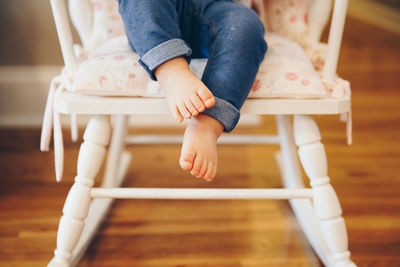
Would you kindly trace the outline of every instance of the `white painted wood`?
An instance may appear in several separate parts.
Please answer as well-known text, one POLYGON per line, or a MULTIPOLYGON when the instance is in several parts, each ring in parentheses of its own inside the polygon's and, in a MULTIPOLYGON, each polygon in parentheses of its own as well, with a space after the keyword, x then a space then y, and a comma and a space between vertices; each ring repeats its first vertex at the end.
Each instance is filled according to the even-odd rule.
MULTIPOLYGON (((284 187, 290 189, 298 189, 305 188, 302 177, 294 139, 292 123, 290 115, 277 115, 276 118, 280 141, 281 153, 276 153, 275 158, 280 171, 284 187)), ((299 223, 311 245, 314 250, 323 263, 327 266, 329 265, 330 252, 322 235, 318 219, 316 216, 311 200, 307 199, 291 199, 289 202, 294 213, 299 223)))
POLYGON ((99 144, 104 146, 108 144, 110 137, 110 125, 109 116, 96 116, 90 120, 84 134, 83 139, 86 140, 90 140, 91 143, 99 144))
MULTIPOLYGON (((223 134, 218 140, 218 144, 275 144, 279 143, 278 136, 274 135, 227 135, 223 134)), ((183 135, 159 135, 153 134, 155 135, 131 135, 126 138, 126 143, 129 144, 143 145, 148 144, 181 144, 183 140, 183 135)))
POLYGON ((60 44, 65 65, 68 72, 73 75, 76 71, 78 67, 78 65, 73 46, 73 40, 69 23, 67 11, 63 0, 50 0, 53 14, 56 26, 60 44))
POLYGON ((81 147, 78 160, 78 173, 74 183, 67 197, 63 210, 63 215, 60 220, 57 239, 57 248, 54 253, 54 257, 48 266, 69 266, 72 259, 72 252, 78 242, 85 224, 85 220, 88 214, 90 202, 91 202, 90 191, 95 181, 93 181, 99 170, 105 154, 105 147, 108 143, 110 132, 110 122, 108 116, 94 116, 90 121, 84 135, 84 142, 81 147))
POLYGON ((90 195, 94 198, 114 198, 133 199, 137 198, 144 199, 279 199, 302 198, 311 198, 313 197, 311 189, 224 189, 226 188, 218 189, 214 188, 210 189, 178 188, 93 188, 90 195))
POLYGON ((120 162, 120 166, 117 173, 117 179, 115 180, 117 185, 120 185, 125 177, 129 167, 132 159, 132 155, 128 151, 124 151, 122 154, 122 156, 120 162))
MULTIPOLYGON (((49 91, 49 81, 61 72, 62 66, 55 66, 0 66, 0 105, 1 109, 0 118, 0 127, 38 127, 42 126, 43 118, 43 111, 49 91), (30 87, 30 91, 25 89, 30 87)), ((176 124, 176 120, 169 114, 162 115, 156 114, 154 115, 138 115, 130 116, 129 122, 129 126, 140 127, 154 127, 155 124, 158 127, 186 127, 187 123, 176 124)), ((261 126, 262 122, 262 118, 258 115, 245 114, 241 116, 237 127, 252 127, 261 126)), ((85 127, 91 117, 90 115, 79 115, 78 126, 85 127)), ((69 116, 63 116, 61 120, 63 127, 70 127, 69 116)))
POLYGON ((276 119, 279 139, 281 151, 282 159, 282 164, 283 170, 285 174, 284 177, 288 179, 284 180, 285 184, 289 188, 304 188, 304 185, 302 179, 301 171, 296 149, 294 142, 293 132, 291 124, 291 115, 275 115, 276 119))
MULTIPOLYGON (((303 167, 308 177, 312 179, 315 178, 322 178, 326 177, 327 171, 326 156, 325 152, 324 147, 321 142, 316 142, 312 143, 306 143, 299 145, 298 153, 300 158, 304 158, 307 157, 307 161, 302 162, 303 167)), ((315 139, 318 140, 320 139, 315 139)))
MULTIPOLYGON (((83 114, 171 114, 164 98, 120 97, 106 97, 82 95, 67 92, 63 92, 56 97, 55 102, 55 107, 56 111, 65 114, 72 114, 74 113, 83 114)), ((351 110, 351 103, 350 98, 344 98, 307 99, 247 99, 242 108, 240 113, 247 114, 268 114, 272 115, 279 114, 340 114, 351 110)))
MULTIPOLYGON (((49 91, 49 81, 61 72, 62 66, 55 66, 0 66, 0 105, 2 110, 0 114, 0 127, 38 127, 42 126, 43 118, 43 111, 49 91), (29 86, 30 90, 26 90, 29 86)), ((187 123, 177 124, 175 119, 169 114, 162 115, 156 114, 154 115, 136 115, 130 116, 129 122, 129 126, 140 127, 154 127, 155 124, 158 127, 186 127, 187 123)), ((261 126, 262 122, 262 118, 258 115, 244 114, 240 119, 237 127, 252 127, 261 126)), ((79 115, 78 126, 85 127, 90 119, 91 115, 79 115)), ((63 127, 70 127, 69 116, 62 116, 61 120, 63 127)))
POLYGON ((298 146, 311 143, 315 141, 316 140, 320 140, 321 136, 318 127, 311 116, 301 116, 301 123, 295 123, 299 120, 294 120, 295 127, 296 131, 296 133, 294 136, 295 140, 295 144, 298 146))
POLYGON ((93 7, 90 0, 69 0, 69 8, 71 20, 80 37, 84 48, 87 48, 88 46, 91 35, 93 19, 93 7))
POLYGON ((70 116, 71 138, 73 142, 76 142, 78 139, 79 130, 78 127, 78 119, 76 114, 71 114, 70 116))
MULTIPOLYGON (((114 201, 113 199, 96 199, 92 200, 84 228, 80 236, 80 238, 73 251, 72 254, 71 260, 68 266, 69 267, 75 266, 83 256, 96 234, 102 223, 108 214, 111 208, 114 201)), ((52 266, 59 266, 57 265, 49 265, 52 266)))
POLYGON ((113 187, 115 183, 120 165, 122 154, 124 150, 127 131, 127 123, 128 119, 129 119, 127 115, 117 115, 115 117, 113 133, 108 152, 108 156, 106 164, 104 176, 102 184, 102 187, 106 188, 109 187, 113 187))
POLYGON ((327 164, 326 155, 323 146, 320 141, 320 134, 317 126, 314 120, 310 116, 304 115, 295 115, 294 120, 294 132, 296 144, 299 146, 299 156, 304 169, 310 179, 310 183, 314 193, 313 201, 314 205, 315 213, 320 222, 321 229, 326 243, 331 253, 330 265, 335 266, 356 266, 350 259, 350 253, 348 250, 348 243, 346 230, 344 221, 341 216, 342 212, 339 201, 327 175, 327 164))
POLYGON ((104 146, 98 144, 93 142, 85 142, 80 146, 78 165, 77 167, 78 171, 78 175, 81 175, 83 177, 89 177, 95 176, 103 161, 104 156, 106 151, 104 146), (86 155, 91 155, 92 154, 97 155, 93 157, 86 155))
MULTIPOLYGON (((326 184, 320 185, 311 185, 314 190, 314 208, 318 218, 321 220, 328 220, 331 218, 338 216, 342 214, 342 210, 336 194, 332 186, 329 182, 329 178, 324 181, 326 184)), ((315 181, 315 179, 310 181, 312 182, 319 180, 317 177, 315 181)), ((323 178, 319 178, 321 183, 323 178)))
MULTIPOLYGON (((64 152, 63 135, 61 127, 60 118, 60 114, 58 113, 53 113, 53 124, 54 146, 54 152, 56 156, 55 157, 55 165, 56 181, 59 182, 61 181, 63 175, 64 165, 63 166, 64 158, 64 152)), ((55 95, 57 95, 57 91, 56 90, 55 95)))
POLYGON ((327 53, 325 63, 323 70, 323 80, 329 82, 333 82, 335 77, 341 44, 346 16, 348 3, 348 0, 335 0, 334 10, 332 16, 331 25, 328 42, 327 53))
MULTIPOLYGON (((131 115, 129 121, 129 126, 146 127, 154 128, 155 125, 157 125, 157 128, 168 127, 173 127, 186 128, 190 122, 187 120, 177 125, 175 118, 169 114, 155 114, 151 115, 147 115, 131 115)), ((262 125, 263 118, 260 115, 242 114, 239 120, 237 127, 258 127, 262 125)))
POLYGON ((309 26, 311 41, 316 43, 320 42, 321 35, 329 20, 331 11, 332 4, 332 0, 313 0, 310 8, 309 17, 309 26))
MULTIPOLYGON (((71 266, 75 266, 79 261, 84 254, 90 244, 91 241, 95 236, 102 222, 106 217, 110 209, 114 199, 95 199, 91 202, 89 211, 83 231, 79 240, 72 253, 71 266)), ((120 168, 118 169, 117 178, 113 180, 115 183, 111 186, 117 187, 121 186, 122 183, 128 169, 131 158, 130 153, 124 152, 122 155, 120 163, 120 168)))
MULTIPOLYGON (((318 256, 325 266, 329 266, 329 259, 331 258, 329 249, 326 244, 321 231, 320 223, 318 219, 315 214, 314 208, 311 200, 307 199, 290 199, 289 202, 295 216, 314 251, 318 256)), ((291 183, 292 183, 291 179, 286 176, 287 169, 288 168, 284 166, 282 154, 278 151, 275 155, 275 159, 277 163, 285 188, 293 189, 291 183)), ((300 180, 299 183, 303 183, 300 180)))

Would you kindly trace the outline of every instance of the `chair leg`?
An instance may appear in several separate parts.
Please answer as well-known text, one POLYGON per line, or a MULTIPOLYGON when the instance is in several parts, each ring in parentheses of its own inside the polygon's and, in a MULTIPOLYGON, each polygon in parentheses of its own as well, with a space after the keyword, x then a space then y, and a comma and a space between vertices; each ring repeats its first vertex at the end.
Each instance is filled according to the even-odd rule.
POLYGON ((311 116, 301 115, 295 115, 294 120, 294 133, 296 145, 299 147, 298 153, 302 164, 305 171, 310 180, 310 183, 314 193, 314 209, 320 225, 323 236, 331 254, 329 265, 337 267, 342 266, 356 266, 350 259, 350 253, 348 249, 348 241, 345 223, 342 214, 340 203, 327 175, 327 162, 324 147, 320 141, 321 137, 317 125, 311 116))
MULTIPOLYGON (((294 139, 291 115, 276 115, 276 119, 280 142, 281 151, 276 153, 275 156, 281 175, 284 187, 290 189, 296 189, 305 188, 302 176, 296 147, 294 139)), ((311 200, 307 199, 292 199, 288 201, 303 231, 317 255, 325 265, 329 265, 329 259, 330 253, 321 232, 319 225, 319 221, 315 214, 311 200)))
MULTIPOLYGON (((115 187, 119 187, 122 183, 128 169, 131 158, 130 152, 124 151, 127 129, 127 122, 129 117, 126 115, 116 115, 111 140, 108 150, 107 163, 106 161, 105 171, 101 187, 106 188, 115 187)), ((99 198, 92 200, 84 228, 81 234, 79 241, 75 247, 72 254, 71 266, 75 266, 83 256, 88 247, 95 236, 103 221, 107 216, 115 199, 105 199, 99 198)))
POLYGON ((72 252, 79 240, 85 224, 85 220, 87 216, 91 200, 90 191, 94 183, 94 179, 98 172, 103 161, 106 150, 105 148, 109 141, 110 131, 110 125, 109 116, 95 116, 89 122, 84 135, 84 142, 81 146, 78 161, 78 173, 74 184, 70 190, 63 208, 63 215, 60 220, 57 239, 57 248, 54 253, 54 257, 51 261, 48 266, 52 267, 71 266, 72 252))
POLYGON ((115 120, 113 131, 109 148, 108 154, 102 185, 103 188, 119 186, 118 185, 122 180, 124 176, 130 161, 130 157, 129 153, 124 151, 125 145, 125 141, 127 133, 127 125, 129 117, 128 115, 116 115, 115 120))

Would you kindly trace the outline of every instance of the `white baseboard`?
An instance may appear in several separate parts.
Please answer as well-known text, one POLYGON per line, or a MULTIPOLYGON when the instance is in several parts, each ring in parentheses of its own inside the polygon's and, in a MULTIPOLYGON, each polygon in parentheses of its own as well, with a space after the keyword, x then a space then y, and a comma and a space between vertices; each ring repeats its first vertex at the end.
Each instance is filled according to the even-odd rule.
MULTIPOLYGON (((48 91, 50 79, 61 72, 61 66, 0 66, 0 127, 40 127, 42 122, 42 118, 48 91)), ((171 116, 166 115, 162 116, 156 115, 136 115, 130 117, 130 125, 137 127, 171 127, 181 127, 186 124, 177 124, 171 116)), ((261 120, 260 116, 250 115, 243 115, 238 126, 257 126, 261 124, 261 120)), ((79 124, 82 126, 86 125, 89 116, 79 116, 79 124)), ((69 126, 69 119, 65 115, 62 121, 65 126, 69 126)))

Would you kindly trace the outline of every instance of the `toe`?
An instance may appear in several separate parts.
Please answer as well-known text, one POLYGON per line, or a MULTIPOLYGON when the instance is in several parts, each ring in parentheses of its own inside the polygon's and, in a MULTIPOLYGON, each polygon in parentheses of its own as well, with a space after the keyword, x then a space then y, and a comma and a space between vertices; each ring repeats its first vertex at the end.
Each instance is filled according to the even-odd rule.
POLYGON ((207 170, 208 165, 208 161, 204 160, 202 164, 202 167, 201 168, 198 176, 201 178, 204 178, 205 175, 207 170))
POLYGON ((183 121, 183 117, 177 107, 173 108, 175 109, 171 109, 173 110, 173 114, 175 118, 178 122, 182 122, 183 121))
POLYGON ((197 94, 192 94, 194 95, 191 95, 190 99, 195 108, 200 112, 203 112, 205 109, 205 107, 203 103, 197 94))
POLYGON ((206 87, 201 87, 197 92, 197 93, 204 104, 205 104, 206 108, 208 108, 212 107, 215 103, 215 99, 213 95, 206 87))
POLYGON ((193 166, 193 164, 195 157, 195 153, 191 151, 190 152, 186 151, 184 152, 182 152, 181 155, 179 162, 182 169, 187 170, 191 170, 193 166))
POLYGON ((210 161, 208 162, 208 166, 205 176, 204 174, 204 179, 209 182, 209 181, 213 180, 214 176, 213 174, 215 166, 214 162, 210 161))
POLYGON ((195 116, 199 114, 199 112, 198 111, 190 100, 191 99, 186 99, 185 101, 185 105, 186 107, 193 116, 195 116))
POLYGON ((200 172, 203 161, 198 155, 197 155, 195 159, 194 160, 193 166, 191 172, 192 175, 198 177, 199 173, 200 172))
POLYGON ((184 103, 183 103, 179 105, 179 110, 182 115, 185 119, 189 119, 191 116, 191 114, 186 107, 184 103))
POLYGON ((216 161, 213 165, 212 174, 211 172, 211 177, 214 179, 216 175, 217 169, 217 164, 216 161))

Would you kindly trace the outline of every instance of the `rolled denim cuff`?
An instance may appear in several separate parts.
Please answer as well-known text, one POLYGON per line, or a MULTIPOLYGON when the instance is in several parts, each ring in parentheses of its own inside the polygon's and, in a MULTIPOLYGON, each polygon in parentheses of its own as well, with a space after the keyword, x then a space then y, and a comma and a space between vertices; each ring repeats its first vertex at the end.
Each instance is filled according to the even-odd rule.
POLYGON ((156 46, 145 53, 139 61, 139 62, 145 69, 149 74, 152 80, 157 81, 154 71, 158 66, 165 62, 169 60, 183 55, 190 64, 190 56, 192 52, 191 48, 186 44, 184 40, 178 38, 174 38, 164 42, 156 46))
POLYGON ((224 128, 224 132, 230 132, 234 129, 238 122, 240 117, 240 113, 238 109, 230 103, 220 98, 216 97, 215 98, 215 104, 213 107, 206 109, 203 113, 208 115, 214 118, 220 122, 223 126, 224 128))

